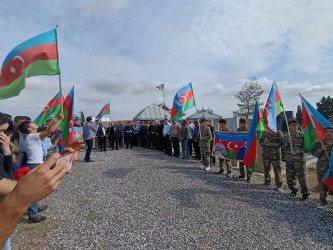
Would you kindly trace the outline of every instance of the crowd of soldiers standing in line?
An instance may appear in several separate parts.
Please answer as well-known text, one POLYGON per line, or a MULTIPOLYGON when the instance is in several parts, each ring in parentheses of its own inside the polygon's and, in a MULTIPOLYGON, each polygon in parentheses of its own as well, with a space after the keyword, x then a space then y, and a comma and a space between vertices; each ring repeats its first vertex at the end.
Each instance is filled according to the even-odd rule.
MULTIPOLYGON (((158 121, 141 121, 139 126, 134 122, 127 122, 124 126, 115 122, 105 129, 103 134, 100 130, 96 133, 99 139, 99 146, 101 150, 106 150, 106 138, 108 138, 112 150, 121 147, 131 149, 135 146, 139 146, 153 150, 163 151, 169 156, 180 157, 180 143, 182 148, 182 159, 188 159, 192 157, 202 162, 201 170, 210 171, 211 165, 215 165, 215 158, 211 154, 213 148, 214 128, 207 120, 203 119, 199 122, 182 120, 180 124, 171 120, 165 119, 158 121)), ((264 186, 271 186, 271 168, 273 167, 276 190, 282 192, 282 180, 281 147, 285 150, 286 171, 287 183, 290 190, 289 196, 296 196, 298 192, 297 181, 298 180, 302 193, 301 201, 307 201, 310 194, 308 184, 308 173, 306 165, 306 153, 303 133, 300 129, 297 119, 292 118, 288 122, 290 133, 283 135, 280 130, 275 134, 264 131, 259 141, 259 143, 262 148, 262 154, 264 170, 264 186)), ((320 193, 320 202, 316 207, 323 210, 328 204, 327 199, 328 189, 322 180, 329 167, 329 158, 331 154, 333 142, 333 127, 329 127, 325 129, 325 138, 322 145, 319 141, 315 145, 312 155, 318 158, 316 167, 320 193)), ((239 161, 239 174, 238 179, 246 179, 247 183, 252 183, 252 175, 251 168, 245 167, 243 163, 239 161)), ((226 167, 226 177, 231 177, 232 165, 230 160, 219 158, 219 170, 217 174, 222 175, 226 167)), ((229 133, 233 132, 227 125, 226 119, 220 119, 218 131, 229 133)), ((246 119, 242 118, 239 122, 239 127, 236 132, 249 132, 246 119)), ((98 127, 104 127, 103 122, 98 127)))

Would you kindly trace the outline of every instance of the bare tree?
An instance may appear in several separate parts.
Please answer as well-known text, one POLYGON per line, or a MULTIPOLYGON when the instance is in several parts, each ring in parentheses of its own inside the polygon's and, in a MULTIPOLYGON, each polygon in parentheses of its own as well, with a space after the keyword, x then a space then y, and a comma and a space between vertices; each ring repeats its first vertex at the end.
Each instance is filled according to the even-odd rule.
POLYGON ((243 117, 247 119, 253 115, 255 105, 255 101, 257 100, 259 105, 261 105, 264 103, 260 103, 259 100, 264 91, 259 83, 256 78, 257 77, 252 77, 251 80, 245 82, 242 87, 242 90, 238 92, 238 94, 234 96, 241 102, 237 104, 239 108, 237 111, 233 111, 233 114, 238 117, 243 117))

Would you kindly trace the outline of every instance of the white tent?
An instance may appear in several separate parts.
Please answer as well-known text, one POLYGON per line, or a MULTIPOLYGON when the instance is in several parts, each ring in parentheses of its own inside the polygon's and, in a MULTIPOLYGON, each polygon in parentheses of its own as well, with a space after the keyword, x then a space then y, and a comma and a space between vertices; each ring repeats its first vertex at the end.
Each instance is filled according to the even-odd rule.
POLYGON ((160 107, 154 103, 141 110, 136 116, 133 117, 133 121, 142 121, 157 120, 161 120, 166 119, 164 118, 170 119, 171 116, 169 112, 160 107))

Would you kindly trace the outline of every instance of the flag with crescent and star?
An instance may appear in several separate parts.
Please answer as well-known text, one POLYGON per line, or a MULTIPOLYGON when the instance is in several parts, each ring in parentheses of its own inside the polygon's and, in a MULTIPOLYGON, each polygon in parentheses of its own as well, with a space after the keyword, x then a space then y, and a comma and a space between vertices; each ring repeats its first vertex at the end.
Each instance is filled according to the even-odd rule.
POLYGON ((171 117, 174 121, 178 121, 186 111, 195 106, 195 101, 193 92, 192 85, 190 82, 188 85, 180 89, 176 94, 174 98, 173 106, 171 110, 171 117))
POLYGON ((267 130, 267 132, 276 134, 277 132, 277 125, 276 118, 282 111, 282 106, 283 104, 276 86, 276 82, 273 82, 271 90, 264 109, 263 113, 264 123, 267 130))
POLYGON ((44 124, 51 115, 55 113, 59 113, 59 112, 61 108, 61 103, 60 92, 58 92, 54 98, 48 103, 39 115, 34 121, 38 126, 40 126, 44 124))
POLYGON ((7 56, 4 61, 1 69, 0 82, 0 99, 4 99, 19 95, 20 91, 25 87, 26 78, 38 75, 58 75, 60 72, 58 62, 57 40, 56 31, 55 29, 34 37, 16 46, 7 56))
MULTIPOLYGON (((72 142, 73 136, 73 126, 74 121, 73 117, 74 105, 74 85, 73 87, 69 93, 64 100, 63 105, 64 120, 61 123, 58 128, 58 129, 61 133, 61 138, 59 141, 60 151, 65 148, 68 144, 72 142)), ((57 118, 61 111, 61 109, 58 114, 56 116, 57 118)))
POLYGON ((239 161, 243 161, 245 152, 246 145, 249 133, 231 133, 215 132, 214 143, 214 145, 212 155, 221 158, 235 160, 239 161))
POLYGON ((110 114, 110 103, 107 103, 101 110, 97 116, 95 116, 97 117, 95 118, 100 120, 104 115, 109 114, 110 114))

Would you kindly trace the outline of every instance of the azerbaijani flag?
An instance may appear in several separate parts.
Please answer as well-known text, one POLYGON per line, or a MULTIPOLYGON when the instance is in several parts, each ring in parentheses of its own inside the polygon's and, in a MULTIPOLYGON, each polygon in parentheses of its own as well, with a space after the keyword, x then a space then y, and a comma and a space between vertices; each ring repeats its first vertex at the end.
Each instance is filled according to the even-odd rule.
POLYGON ((164 83, 162 83, 162 84, 156 87, 157 88, 162 91, 164 91, 164 83))
POLYGON ((56 96, 48 103, 40 114, 34 121, 38 126, 40 126, 44 124, 50 116, 54 113, 59 113, 59 112, 61 108, 61 103, 60 92, 58 92, 56 96))
POLYGON ((193 92, 192 85, 190 82, 188 85, 180 89, 176 94, 174 98, 173 106, 171 112, 171 117, 174 121, 178 121, 182 116, 186 110, 188 110, 194 106, 195 106, 195 101, 193 92))
POLYGON ((244 158, 245 148, 245 144, 248 137, 248 133, 241 133, 219 132, 215 131, 214 138, 214 149, 211 155, 221 158, 229 159, 238 160, 242 161, 244 158))
POLYGON ((264 109, 263 113, 264 123, 268 132, 276 134, 277 132, 277 127, 276 118, 282 111, 282 106, 283 104, 276 86, 276 82, 273 82, 271 90, 264 109))
POLYGON ((246 167, 251 168, 252 172, 254 172, 256 168, 257 147, 257 140, 259 140, 261 136, 261 132, 259 136, 258 135, 257 129, 258 129, 261 122, 261 114, 259 108, 258 102, 256 100, 255 109, 253 115, 253 119, 251 125, 250 131, 248 136, 244 159, 243 162, 246 167))
POLYGON ((329 168, 324 177, 322 180, 323 183, 332 191, 333 191, 333 151, 332 149, 330 157, 329 168))
POLYGON ((43 33, 24 42, 15 47, 7 56, 4 61, 1 69, 0 82, 0 99, 4 99, 19 95, 20 91, 25 88, 26 78, 37 75, 56 75, 60 73, 58 62, 57 40, 56 33, 56 29, 43 33))
POLYGON ((64 120, 61 123, 58 128, 59 131, 61 131, 61 138, 59 141, 60 149, 61 147, 60 151, 68 145, 68 143, 71 143, 73 138, 73 123, 74 99, 74 85, 73 87, 69 93, 64 100, 63 107, 64 116, 64 120))
POLYGON ((325 139, 324 130, 326 127, 331 127, 332 125, 313 107, 304 97, 300 95, 302 102, 302 119, 303 125, 304 139, 305 147, 306 151, 311 152, 312 152, 313 149, 316 142, 320 140, 324 140, 325 139), (314 131, 317 130, 318 134, 314 131))
POLYGON ((96 115, 96 119, 101 119, 104 115, 109 114, 110 114, 110 103, 107 103, 101 110, 97 116, 96 115))

